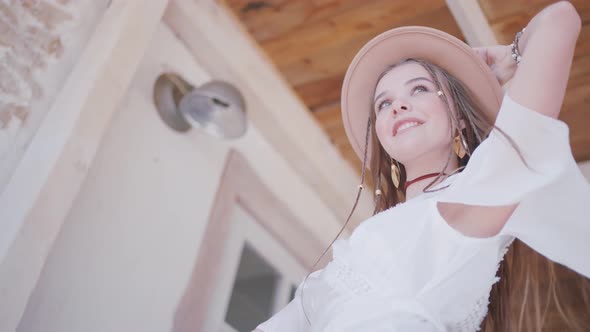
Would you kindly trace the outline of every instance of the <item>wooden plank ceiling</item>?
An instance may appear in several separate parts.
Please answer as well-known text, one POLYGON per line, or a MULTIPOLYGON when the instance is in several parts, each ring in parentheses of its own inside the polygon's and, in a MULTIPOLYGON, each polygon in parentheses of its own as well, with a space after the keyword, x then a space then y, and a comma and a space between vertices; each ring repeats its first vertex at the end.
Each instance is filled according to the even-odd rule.
MULTIPOLYGON (((262 48, 325 130, 333 143, 348 161, 360 172, 360 163, 347 141, 342 124, 339 105, 341 85, 347 67, 358 50, 370 39, 385 30, 404 25, 425 25, 446 31, 463 40, 463 36, 444 0, 422 0, 402 1, 380 0, 268 0, 264 1, 226 0, 227 4, 262 48)), ((572 146, 577 161, 590 160, 590 33, 590 0, 573 0, 574 4, 580 12, 585 22, 576 53, 562 117, 570 125, 572 146)), ((510 43, 516 31, 522 28, 536 12, 551 2, 547 0, 479 0, 480 4, 498 40, 503 43, 510 43)))

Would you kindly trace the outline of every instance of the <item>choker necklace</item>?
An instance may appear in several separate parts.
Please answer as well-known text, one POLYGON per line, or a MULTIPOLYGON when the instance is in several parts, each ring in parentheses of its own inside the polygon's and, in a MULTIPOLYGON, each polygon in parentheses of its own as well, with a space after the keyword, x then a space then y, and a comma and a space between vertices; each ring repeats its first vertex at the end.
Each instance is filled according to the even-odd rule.
MULTIPOLYGON (((431 177, 437 176, 440 174, 438 173, 430 173, 425 175, 424 175, 410 181, 406 181, 404 190, 407 191, 407 188, 412 184, 418 181, 431 177)), ((445 173, 443 173, 443 175, 448 175, 445 173)))

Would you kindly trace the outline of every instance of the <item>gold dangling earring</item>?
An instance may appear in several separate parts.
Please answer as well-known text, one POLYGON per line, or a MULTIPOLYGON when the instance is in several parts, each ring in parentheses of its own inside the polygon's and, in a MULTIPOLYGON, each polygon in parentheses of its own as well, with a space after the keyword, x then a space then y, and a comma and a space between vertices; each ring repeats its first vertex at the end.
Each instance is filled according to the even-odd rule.
POLYGON ((453 149, 456 155, 461 159, 463 158, 466 153, 467 147, 467 145, 464 139, 460 133, 457 133, 457 136, 455 136, 453 144, 453 149))
POLYGON ((391 168, 391 175, 392 181, 396 189, 399 189, 400 179, 401 175, 399 166, 396 166, 397 162, 396 160, 394 164, 394 160, 392 157, 391 168))

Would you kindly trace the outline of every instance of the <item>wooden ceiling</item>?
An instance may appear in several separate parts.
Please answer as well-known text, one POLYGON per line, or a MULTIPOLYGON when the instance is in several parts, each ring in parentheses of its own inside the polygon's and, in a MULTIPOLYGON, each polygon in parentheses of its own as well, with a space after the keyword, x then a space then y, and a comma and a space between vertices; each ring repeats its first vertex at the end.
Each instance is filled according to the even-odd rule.
MULTIPOLYGON (((339 106, 341 85, 347 67, 358 50, 370 39, 385 30, 404 25, 423 25, 443 30, 461 39, 465 39, 444 0, 422 0, 402 1, 380 0, 268 0, 264 1, 226 0, 227 4, 266 53, 296 93, 308 107, 340 152, 360 172, 360 163, 349 144, 343 129, 339 106)), ((590 160, 590 44, 590 0, 574 0, 573 3, 579 11, 584 21, 583 29, 576 51, 576 56, 561 118, 568 123, 571 129, 571 140, 575 158, 579 161, 590 160)), ((542 0, 479 0, 480 5, 500 43, 510 43, 516 31, 520 30, 538 10, 554 1, 542 0)))

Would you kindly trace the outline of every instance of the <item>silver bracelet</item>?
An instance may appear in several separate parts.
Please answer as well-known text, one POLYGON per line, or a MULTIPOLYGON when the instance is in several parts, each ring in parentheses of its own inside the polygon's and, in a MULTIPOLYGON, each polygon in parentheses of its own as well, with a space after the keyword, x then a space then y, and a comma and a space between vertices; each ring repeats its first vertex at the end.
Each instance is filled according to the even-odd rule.
POLYGON ((516 63, 518 65, 522 59, 518 44, 520 38, 525 31, 526 27, 520 31, 516 33, 513 43, 511 45, 510 44, 511 48, 512 57, 516 63))

